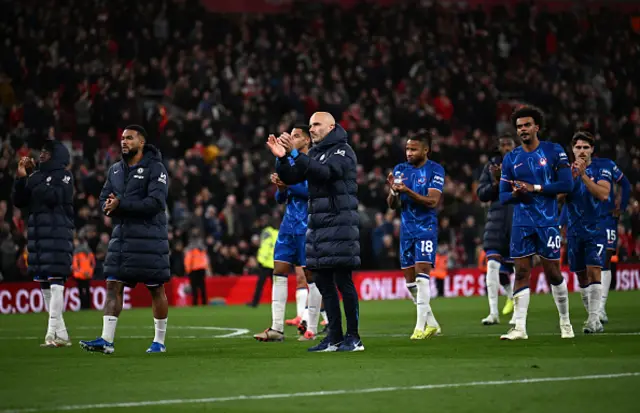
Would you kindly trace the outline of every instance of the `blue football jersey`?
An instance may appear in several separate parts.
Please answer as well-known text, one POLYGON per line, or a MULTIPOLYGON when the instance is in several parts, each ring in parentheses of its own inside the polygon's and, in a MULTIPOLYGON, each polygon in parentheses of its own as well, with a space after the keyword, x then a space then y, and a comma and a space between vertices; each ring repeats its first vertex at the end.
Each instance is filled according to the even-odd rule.
POLYGON ((606 168, 610 173, 611 188, 608 200, 604 202, 601 209, 601 217, 613 218, 612 211, 616 209, 615 201, 616 197, 615 190, 615 184, 619 182, 624 176, 623 172, 618 167, 612 160, 604 158, 592 158, 592 165, 595 164, 600 168, 606 168))
MULTIPOLYGON (((306 234, 308 223, 308 183, 305 181, 294 185, 288 186, 285 191, 276 191, 276 199, 278 203, 286 203, 285 213, 278 233, 285 235, 302 235, 306 234)), ((290 163, 293 160, 289 159, 290 163)))
MULTIPOLYGON (((408 238, 420 238, 425 236, 438 230, 437 213, 436 208, 429 208, 413 201, 408 195, 404 193, 400 195, 401 207, 401 237, 408 238)), ((426 196, 431 188, 435 189, 441 192, 443 191, 445 176, 444 168, 439 164, 428 159, 427 161, 421 168, 416 168, 407 162, 397 165, 394 169, 393 174, 396 179, 402 179, 405 185, 410 189, 420 195, 426 196)))
MULTIPOLYGON (((568 228, 568 235, 577 236, 594 236, 598 234, 597 224, 601 221, 602 210, 605 206, 605 202, 599 200, 591 194, 581 178, 577 177, 574 181, 574 189, 567 195, 566 204, 568 228)), ((612 179, 612 175, 608 165, 592 162, 586 169, 585 173, 593 182, 608 181, 611 185, 612 179)))
MULTIPOLYGON (((569 168, 570 164, 566 153, 560 145, 547 141, 541 141, 537 149, 531 152, 527 152, 520 146, 508 154, 503 161, 501 181, 507 182, 510 190, 510 183, 514 181, 522 181, 534 185, 545 185, 554 182, 558 179, 557 175, 560 168, 569 168)), ((529 193, 529 202, 516 203, 514 207, 513 222, 513 227, 541 227, 558 226, 558 209, 556 195, 539 193, 529 193)))

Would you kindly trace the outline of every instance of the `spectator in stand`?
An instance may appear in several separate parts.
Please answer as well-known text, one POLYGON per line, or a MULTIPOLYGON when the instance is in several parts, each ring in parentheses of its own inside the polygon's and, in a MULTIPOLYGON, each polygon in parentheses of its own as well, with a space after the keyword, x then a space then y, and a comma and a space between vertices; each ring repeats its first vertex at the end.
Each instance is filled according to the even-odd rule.
MULTIPOLYGON (((455 4, 445 7, 437 2, 401 2, 385 8, 363 3, 347 10, 327 5, 296 2, 283 25, 281 16, 265 15, 251 20, 207 13, 199 1, 112 0, 99 7, 92 2, 65 3, 57 0, 42 4, 5 3, 0 17, 0 200, 8 200, 17 162, 23 156, 37 156, 37 150, 53 125, 59 140, 73 142, 72 171, 76 180, 76 211, 88 204, 89 195, 97 196, 104 182, 105 165, 115 162, 121 154, 114 142, 128 123, 142 123, 161 150, 171 173, 169 209, 173 255, 179 255, 178 247, 189 244, 188 216, 201 204, 207 233, 215 242, 207 243, 212 263, 218 262, 216 242, 237 246, 260 233, 260 214, 278 209, 269 193, 260 201, 273 168, 264 148, 265 130, 283 132, 318 109, 331 111, 349 134, 359 161, 358 184, 362 220, 362 258, 372 243, 375 215, 386 211, 383 188, 388 167, 401 160, 405 139, 425 128, 433 132, 433 159, 449 171, 439 218, 449 221, 445 237, 458 266, 465 264, 460 233, 469 214, 481 228, 485 218, 474 195, 482 155, 490 155, 492 138, 510 128, 507 120, 514 107, 523 102, 540 106, 547 112, 549 139, 566 145, 575 129, 588 129, 597 139, 601 156, 615 159, 634 185, 634 199, 640 199, 640 107, 636 42, 626 14, 611 7, 596 11, 541 12, 528 3, 519 5, 527 13, 517 13, 507 5, 486 6, 474 11, 474 24, 468 24, 468 12, 455 4), (208 201, 195 201, 204 186, 212 195, 208 201), (257 213, 237 217, 249 202, 257 213), (323 33, 337 25, 344 29, 327 37, 323 33), (228 208, 226 198, 235 198, 235 208, 228 208), (136 21, 135 27, 113 22, 136 21)), ((631 225, 632 207, 620 220, 633 240, 640 235, 631 225)), ((97 234, 111 231, 108 221, 96 224, 82 217, 82 225, 96 225, 97 234)), ((621 262, 639 258, 635 249, 623 248, 619 257, 621 262)), ((24 235, 14 229, 11 236, 18 247, 16 262, 24 244, 24 235)), ((363 268, 375 268, 375 259, 364 260, 363 268)), ((6 212, 4 222, 12 223, 13 211, 6 212)))

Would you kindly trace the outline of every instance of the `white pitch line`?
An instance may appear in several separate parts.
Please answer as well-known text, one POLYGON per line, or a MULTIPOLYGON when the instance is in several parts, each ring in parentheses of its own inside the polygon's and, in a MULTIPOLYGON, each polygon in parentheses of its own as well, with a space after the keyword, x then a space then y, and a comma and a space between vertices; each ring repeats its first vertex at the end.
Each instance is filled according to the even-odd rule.
MULTIPOLYGON (((238 330, 228 334, 208 336, 204 335, 196 336, 181 336, 169 335, 169 339, 225 339, 229 338, 246 339, 253 339, 252 335, 247 336, 251 331, 247 329, 237 329, 225 328, 225 330, 238 330)), ((441 337, 460 339, 463 338, 484 338, 499 337, 500 331, 493 334, 446 334, 441 337)), ((589 337, 609 337, 632 336, 640 336, 640 332, 622 332, 606 333, 593 334, 589 337)), ((372 338, 400 338, 407 337, 409 334, 362 334, 363 339, 372 338)), ((31 336, 0 336, 0 341, 5 340, 41 340, 43 337, 31 336)), ((142 339, 149 338, 149 335, 134 335, 130 336, 117 336, 121 339, 142 339)), ((559 336, 559 333, 540 333, 536 334, 532 334, 532 337, 541 336, 547 337, 550 336, 559 336)))
MULTIPOLYGON (((55 410, 67 411, 80 410, 124 408, 188 404, 207 404, 238 401, 244 401, 309 397, 379 393, 407 391, 490 386, 497 386, 519 384, 528 384, 573 381, 609 379, 640 376, 640 372, 560 377, 549 377, 522 379, 487 381, 480 381, 461 383, 432 384, 403 387, 385 387, 343 390, 334 390, 307 392, 266 394, 258 395, 243 395, 222 397, 183 399, 151 400, 147 401, 72 405, 55 406, 55 410)), ((50 411, 51 407, 45 408, 28 408, 8 410, 1 410, 0 413, 32 413, 50 411)))

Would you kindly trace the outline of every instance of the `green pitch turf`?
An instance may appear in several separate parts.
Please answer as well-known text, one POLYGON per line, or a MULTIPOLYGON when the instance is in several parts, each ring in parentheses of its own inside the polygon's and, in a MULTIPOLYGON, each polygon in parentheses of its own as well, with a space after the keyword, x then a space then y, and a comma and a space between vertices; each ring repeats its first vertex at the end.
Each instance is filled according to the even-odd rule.
MULTIPOLYGON (((366 352, 310 354, 305 351, 310 344, 296 341, 295 329, 289 326, 285 343, 258 343, 250 337, 270 325, 270 308, 217 307, 170 309, 166 354, 144 354, 154 334, 150 309, 124 311, 118 324, 115 355, 87 354, 78 347, 77 340, 94 338, 101 333, 102 314, 98 312, 66 313, 65 318, 74 343, 72 348, 40 349, 46 326, 45 314, 0 316, 0 413, 10 410, 42 412, 60 410, 138 412, 185 412, 208 411, 235 412, 483 412, 487 411, 550 412, 637 412, 640 398, 640 292, 612 293, 609 299, 610 322, 604 335, 584 336, 579 329, 586 317, 579 295, 570 295, 575 340, 560 340, 555 306, 550 295, 532 297, 527 341, 503 342, 497 338, 508 329, 506 316, 500 326, 483 327, 479 322, 487 313, 486 298, 435 299, 431 304, 443 328, 444 336, 417 342, 408 339, 414 325, 415 309, 409 301, 361 302, 361 330, 366 352)), ((295 311, 290 305, 288 315, 295 311)))

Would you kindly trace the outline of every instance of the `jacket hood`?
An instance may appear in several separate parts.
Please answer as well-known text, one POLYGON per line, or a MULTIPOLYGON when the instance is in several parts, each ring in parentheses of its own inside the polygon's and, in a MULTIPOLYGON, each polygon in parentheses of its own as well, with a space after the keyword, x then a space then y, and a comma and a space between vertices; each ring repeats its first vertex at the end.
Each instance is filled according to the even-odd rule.
POLYGON ((334 128, 321 142, 313 146, 316 148, 320 148, 320 149, 332 146, 341 143, 347 143, 347 139, 348 135, 344 128, 340 125, 336 124, 334 128))
POLYGON ((67 148, 62 142, 54 140, 49 140, 44 142, 43 148, 47 149, 51 154, 51 158, 47 161, 40 164, 39 169, 42 171, 50 171, 58 169, 65 169, 69 165, 70 161, 70 154, 67 148))
MULTIPOLYGON (((162 162, 162 157, 161 153, 158 148, 151 144, 145 144, 143 148, 143 156, 139 164, 145 166, 155 162, 162 162)), ((120 161, 125 165, 127 164, 124 158, 120 161)))

